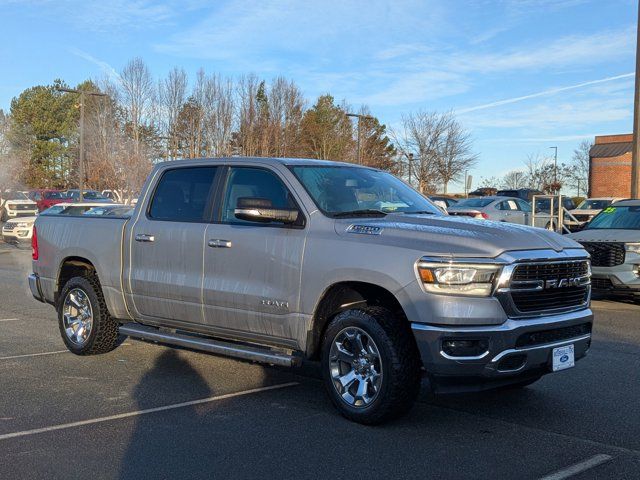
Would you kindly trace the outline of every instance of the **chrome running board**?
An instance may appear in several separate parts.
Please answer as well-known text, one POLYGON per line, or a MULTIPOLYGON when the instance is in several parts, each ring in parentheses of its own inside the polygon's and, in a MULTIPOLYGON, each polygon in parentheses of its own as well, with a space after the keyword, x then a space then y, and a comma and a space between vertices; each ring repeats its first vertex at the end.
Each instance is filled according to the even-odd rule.
POLYGON ((223 341, 205 337, 182 333, 162 331, 158 328, 143 325, 136 323, 129 323, 118 326, 120 334, 139 339, 187 348, 230 357, 288 367, 299 365, 302 361, 299 357, 265 347, 252 346, 223 341))

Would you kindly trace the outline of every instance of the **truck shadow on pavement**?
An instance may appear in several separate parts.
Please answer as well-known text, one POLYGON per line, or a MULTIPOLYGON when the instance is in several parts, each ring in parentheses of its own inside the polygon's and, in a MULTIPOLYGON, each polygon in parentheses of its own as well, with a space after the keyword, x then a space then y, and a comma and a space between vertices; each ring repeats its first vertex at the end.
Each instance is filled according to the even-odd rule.
MULTIPOLYGON (((222 407, 233 400, 217 400, 210 403, 182 406, 178 408, 138 416, 127 446, 122 457, 119 475, 121 479, 164 478, 184 478, 194 474, 200 476, 215 463, 215 457, 218 450, 215 445, 203 446, 203 434, 209 424, 213 429, 217 426, 212 420, 229 416, 222 407), (209 459, 197 458, 194 452, 204 451, 211 453, 209 459)), ((168 349, 158 356, 152 368, 144 374, 135 388, 134 395, 138 410, 143 410, 213 397, 227 392, 216 392, 207 381, 181 353, 181 349, 168 349)), ((261 385, 252 384, 250 388, 272 385, 283 377, 265 366, 261 385)), ((240 362, 239 369, 243 369, 248 362, 240 362)), ((221 452, 225 450, 224 445, 219 447, 221 452)), ((230 392, 237 391, 231 387, 230 392)), ((230 415, 238 415, 237 411, 230 415)))

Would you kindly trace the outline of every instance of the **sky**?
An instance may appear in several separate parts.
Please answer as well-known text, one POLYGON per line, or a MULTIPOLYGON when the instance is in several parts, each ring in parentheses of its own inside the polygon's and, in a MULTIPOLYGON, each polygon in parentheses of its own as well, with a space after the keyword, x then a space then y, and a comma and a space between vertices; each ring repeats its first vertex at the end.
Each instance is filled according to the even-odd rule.
POLYGON ((633 0, 298 0, 171 0, 163 3, 144 0, 85 0, 80 2, 61 0, 0 0, 0 108, 8 110, 12 98, 28 87, 61 78, 71 85, 108 75, 115 76, 133 56, 143 57, 156 77, 164 76, 173 66, 183 67, 193 79, 198 69, 230 76, 253 73, 268 80, 280 75, 293 79, 302 89, 310 105, 318 95, 329 93, 357 109, 364 104, 389 128, 399 129, 403 115, 420 111, 453 111, 472 135, 479 162, 471 172, 476 187, 482 177, 500 176, 510 170, 523 168, 528 155, 550 156, 557 145, 559 162, 568 162, 579 141, 599 135, 632 131, 637 3, 633 0))

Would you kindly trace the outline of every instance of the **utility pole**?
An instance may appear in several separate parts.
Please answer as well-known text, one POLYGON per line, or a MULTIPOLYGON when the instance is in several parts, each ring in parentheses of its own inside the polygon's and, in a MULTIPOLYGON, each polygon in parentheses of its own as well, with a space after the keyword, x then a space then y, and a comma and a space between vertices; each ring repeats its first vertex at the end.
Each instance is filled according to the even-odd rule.
POLYGON ((558 147, 556 146, 552 146, 554 147, 549 147, 550 149, 554 149, 555 153, 554 154, 554 185, 557 184, 557 155, 558 147))
POLYGON ((638 6, 637 36, 636 49, 636 65, 634 97, 634 113, 633 136, 631 179, 631 198, 638 198, 640 194, 640 144, 639 140, 640 130, 640 0, 638 6))
POLYGON ((346 113, 346 117, 353 117, 357 118, 357 163, 361 165, 361 139, 360 141, 361 133, 361 119, 366 118, 373 119, 370 115, 359 114, 353 113, 346 113))
POLYGON ((408 164, 408 174, 409 185, 411 185, 411 180, 412 164, 414 155, 413 153, 409 153, 407 154, 408 164))
POLYGON ((61 92, 71 93, 80 95, 80 112, 79 135, 79 201, 83 203, 84 199, 85 165, 84 150, 84 131, 85 109, 85 96, 87 95, 99 97, 108 97, 104 93, 58 87, 57 90, 61 92))

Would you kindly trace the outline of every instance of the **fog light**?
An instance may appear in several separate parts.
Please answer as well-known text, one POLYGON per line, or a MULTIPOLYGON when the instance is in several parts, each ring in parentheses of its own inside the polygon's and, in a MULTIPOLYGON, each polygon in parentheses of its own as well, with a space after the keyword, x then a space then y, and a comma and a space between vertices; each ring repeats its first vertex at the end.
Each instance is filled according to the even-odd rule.
POLYGON ((484 338, 476 339, 471 339, 466 338, 462 339, 444 339, 442 342, 442 351, 447 355, 453 357, 475 357, 480 356, 487 352, 489 347, 488 339, 484 338))

